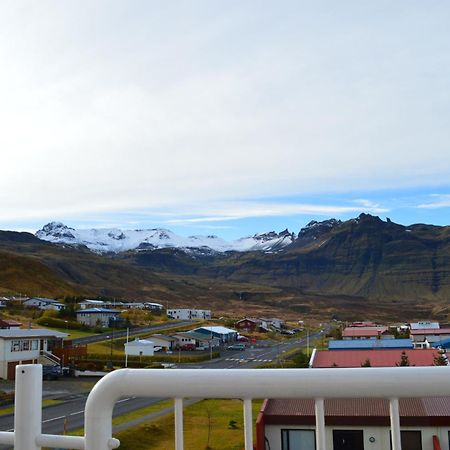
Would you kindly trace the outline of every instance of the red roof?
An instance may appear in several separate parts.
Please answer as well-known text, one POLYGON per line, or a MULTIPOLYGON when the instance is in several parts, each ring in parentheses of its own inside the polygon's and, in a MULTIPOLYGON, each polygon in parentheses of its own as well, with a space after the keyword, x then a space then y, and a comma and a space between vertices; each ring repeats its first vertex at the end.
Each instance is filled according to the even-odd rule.
POLYGON ((333 350, 317 351, 312 364, 313 368, 328 368, 332 367, 353 368, 360 367, 368 358, 372 367, 394 367, 400 362, 403 351, 407 356, 411 366, 433 366, 435 356, 439 356, 439 351, 435 349, 370 349, 368 350, 333 350))
MULTIPOLYGON (((389 426, 390 422, 389 415, 389 401, 384 399, 361 398, 357 399, 325 399, 325 421, 327 425, 384 425, 389 426)), ((450 425, 450 397, 411 398, 399 399, 399 409, 401 425, 450 425)), ((269 399, 265 404, 262 412, 265 418, 265 422, 269 424, 315 424, 314 399, 269 399)))
POLYGON ((343 330, 342 335, 343 338, 348 337, 376 337, 386 332, 389 329, 386 327, 348 327, 343 330))
POLYGON ((450 328, 440 328, 438 329, 411 329, 410 332, 411 335, 442 335, 442 334, 446 335, 450 335, 450 328))

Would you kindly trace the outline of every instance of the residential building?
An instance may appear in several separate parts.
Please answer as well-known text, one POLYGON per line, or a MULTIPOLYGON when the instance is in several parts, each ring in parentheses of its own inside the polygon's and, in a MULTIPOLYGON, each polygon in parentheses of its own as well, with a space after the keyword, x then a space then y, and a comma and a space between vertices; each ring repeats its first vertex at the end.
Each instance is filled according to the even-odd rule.
POLYGON ((353 339, 392 339, 395 337, 388 333, 388 327, 382 326, 377 326, 373 327, 347 327, 343 330, 342 335, 343 340, 353 339))
MULTIPOLYGON (((358 399, 326 399, 324 403, 325 421, 326 450, 389 450, 391 446, 389 401, 384 399, 360 398, 358 399)), ((271 399, 264 402, 256 423, 257 450, 315 450, 315 412, 313 399, 271 399)), ((449 448, 450 420, 450 397, 433 397, 429 398, 407 398, 399 400, 400 410, 401 441, 403 450, 432 450, 449 448), (440 447, 434 446, 438 442, 440 447)))
POLYGON ((207 326, 205 327, 200 327, 193 330, 194 332, 199 333, 205 335, 209 335, 218 339, 220 342, 225 343, 232 342, 236 341, 239 333, 235 330, 220 326, 207 326))
POLYGON ((20 328, 22 325, 22 323, 11 319, 6 319, 0 318, 0 329, 5 329, 20 328))
POLYGON ((185 320, 196 320, 200 319, 203 320, 207 319, 211 319, 211 310, 189 309, 168 309, 166 313, 167 313, 167 317, 174 319, 185 320))
POLYGON ((19 364, 30 364, 41 363, 45 365, 54 364, 58 364, 59 360, 51 352, 53 346, 62 346, 62 340, 68 334, 46 329, 22 329, 14 328, 10 329, 0 330, 0 378, 7 379, 14 379, 15 375, 15 367, 19 364))
POLYGON ((427 348, 427 346, 432 345, 434 346, 450 338, 450 328, 445 328, 429 329, 425 328, 419 329, 411 329, 410 336, 413 341, 415 348, 427 348))
POLYGON ((192 331, 184 332, 175 333, 171 336, 177 340, 176 347, 179 348, 202 349, 209 349, 210 346, 215 347, 219 345, 220 343, 219 339, 215 337, 212 337, 208 334, 199 333, 192 331))
POLYGON ((111 325, 111 321, 114 321, 119 316, 121 312, 117 310, 110 309, 104 308, 92 308, 88 309, 83 309, 76 311, 77 320, 78 322, 90 327, 94 327, 98 326, 103 327, 108 327, 111 325))
POLYGON ((310 366, 314 368, 329 368, 333 367, 344 368, 357 368, 369 363, 371 367, 392 367, 405 364, 407 359, 410 366, 433 366, 435 362, 435 358, 437 358, 441 355, 437 349, 425 349, 421 350, 413 349, 374 349, 370 350, 330 350, 320 351, 314 350, 310 360, 310 366))
POLYGON ((413 330, 419 330, 433 329, 437 329, 441 328, 439 322, 435 322, 424 321, 420 322, 410 323, 410 329, 413 330))
MULTIPOLYGON (((252 332, 255 331, 264 331, 262 332, 268 331, 269 325, 264 319, 249 318, 245 318, 240 320, 235 323, 235 327, 240 330, 252 332)), ((277 322, 278 327, 281 325, 277 322)))
POLYGON ((413 349, 413 342, 409 339, 350 339, 348 340, 330 340, 328 344, 328 350, 350 350, 365 349, 369 350, 378 349, 413 349))
POLYGON ((65 305, 64 304, 53 299, 44 298, 36 297, 26 299, 23 303, 24 306, 32 308, 37 308, 43 310, 56 310, 58 311, 64 309, 65 305))
POLYGON ((144 302, 144 308, 147 309, 154 311, 162 311, 164 308, 165 307, 161 304, 152 302, 144 302))

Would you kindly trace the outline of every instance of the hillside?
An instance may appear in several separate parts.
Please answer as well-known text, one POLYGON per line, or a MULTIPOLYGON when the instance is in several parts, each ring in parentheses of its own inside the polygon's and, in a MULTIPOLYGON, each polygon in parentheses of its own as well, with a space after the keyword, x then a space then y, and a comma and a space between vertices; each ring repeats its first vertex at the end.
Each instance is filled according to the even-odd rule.
POLYGON ((369 311, 373 314, 418 317, 432 315, 446 318, 450 311, 447 306, 450 295, 450 228, 419 224, 408 227, 365 214, 344 222, 333 220, 311 223, 299 232, 291 244, 276 253, 257 251, 200 254, 176 248, 168 248, 122 252, 117 254, 101 255, 91 252, 85 247, 62 246, 43 241, 28 233, 0 232, 0 292, 19 292, 24 294, 59 296, 78 294, 93 296, 98 295, 133 298, 153 298, 176 305, 209 306, 222 314, 232 309, 243 314, 248 310, 270 313, 281 309, 291 315, 325 313, 345 316, 363 314, 369 311))

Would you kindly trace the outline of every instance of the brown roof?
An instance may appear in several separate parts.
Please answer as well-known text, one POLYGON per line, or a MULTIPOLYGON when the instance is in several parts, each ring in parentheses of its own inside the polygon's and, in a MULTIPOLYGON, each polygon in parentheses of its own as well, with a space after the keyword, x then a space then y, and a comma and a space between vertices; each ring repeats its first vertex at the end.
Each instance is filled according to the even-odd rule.
MULTIPOLYGON (((325 399, 325 421, 327 425, 390 425, 388 400, 382 399, 358 398, 360 399, 325 399)), ((429 398, 408 398, 399 400, 400 414, 400 421, 403 426, 434 425, 450 425, 450 397, 431 397, 429 398)), ((263 412, 266 423, 270 424, 303 425, 315 425, 314 399, 269 399, 265 405, 263 412)))
POLYGON ((394 367, 400 362, 403 352, 407 355, 409 362, 411 366, 433 366, 435 357, 439 356, 439 351, 436 349, 371 349, 355 350, 331 350, 317 351, 312 364, 313 368, 322 368, 339 367, 343 368, 360 367, 366 360, 370 361, 371 367, 394 367))
POLYGON ((347 327, 342 331, 342 337, 376 337, 386 332, 388 328, 384 326, 377 326, 373 327, 347 327))

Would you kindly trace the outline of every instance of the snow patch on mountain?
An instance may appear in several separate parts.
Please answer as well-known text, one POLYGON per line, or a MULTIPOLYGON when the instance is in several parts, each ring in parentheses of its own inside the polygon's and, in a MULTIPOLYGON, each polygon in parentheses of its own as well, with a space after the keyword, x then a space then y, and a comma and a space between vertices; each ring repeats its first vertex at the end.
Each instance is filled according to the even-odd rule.
POLYGON ((258 234, 232 241, 227 241, 215 235, 203 236, 198 235, 186 237, 177 235, 171 231, 166 229, 129 230, 111 229, 73 229, 60 222, 51 222, 35 233, 37 238, 57 244, 67 244, 77 246, 85 246, 95 253, 118 253, 132 250, 141 251, 148 251, 166 248, 179 248, 189 252, 189 249, 200 250, 204 249, 205 253, 235 251, 278 251, 295 241, 295 235, 286 230, 279 233, 273 232, 258 234))

